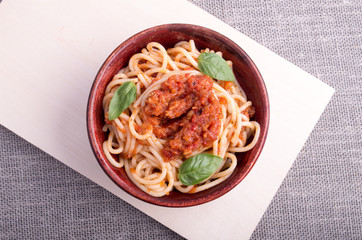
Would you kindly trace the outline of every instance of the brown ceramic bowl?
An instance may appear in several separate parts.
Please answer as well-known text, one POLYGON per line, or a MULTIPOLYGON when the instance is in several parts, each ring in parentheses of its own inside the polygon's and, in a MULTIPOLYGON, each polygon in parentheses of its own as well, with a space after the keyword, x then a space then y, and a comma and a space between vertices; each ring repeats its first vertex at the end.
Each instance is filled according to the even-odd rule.
POLYGON ((269 103, 267 91, 261 75, 253 62, 245 52, 235 43, 226 37, 215 31, 199 26, 184 24, 168 24, 149 28, 131 37, 116 48, 106 60, 100 69, 94 81, 89 97, 87 113, 87 126, 91 146, 99 163, 107 175, 122 189, 135 197, 152 204, 170 207, 184 207, 193 206, 208 202, 222 196, 233 188, 243 180, 252 168, 261 152, 266 139, 269 122, 269 103), (106 138, 106 134, 102 130, 104 124, 104 116, 102 106, 102 99, 107 85, 119 70, 127 65, 130 58, 133 54, 137 53, 150 42, 154 41, 160 43, 166 48, 173 47, 178 41, 194 39, 198 49, 210 48, 223 53, 223 58, 233 61, 233 68, 235 76, 247 95, 248 99, 252 101, 256 111, 255 115, 253 119, 260 123, 261 129, 260 137, 255 147, 251 150, 245 153, 237 154, 238 164, 232 175, 227 180, 216 186, 204 191, 194 194, 186 194, 173 190, 169 195, 158 198, 149 195, 145 193, 133 184, 126 174, 124 169, 116 169, 110 164, 102 150, 102 144, 106 138))

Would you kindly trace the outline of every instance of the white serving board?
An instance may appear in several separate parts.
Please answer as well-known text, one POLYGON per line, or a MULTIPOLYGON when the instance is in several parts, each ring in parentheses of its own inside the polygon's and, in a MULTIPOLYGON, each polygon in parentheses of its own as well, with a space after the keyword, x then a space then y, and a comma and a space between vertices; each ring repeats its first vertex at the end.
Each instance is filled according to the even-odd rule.
POLYGON ((302 70, 221 21, 188 2, 184 0, 139 0, 135 1, 119 0, 102 1, 98 0, 81 1, 77 0, 4 0, 0 6, 0 104, 1 108, 0 123, 17 134, 54 157, 178 233, 189 239, 248 239, 254 230, 335 90, 302 70), (242 47, 253 60, 264 78, 270 97, 271 114, 269 134, 262 154, 249 175, 234 189, 219 199, 200 206, 176 209, 154 206, 133 198, 118 188, 103 172, 96 161, 90 148, 86 131, 86 109, 88 94, 96 73, 107 56, 122 42, 132 35, 146 28, 166 23, 191 23, 211 28, 229 37, 242 47))

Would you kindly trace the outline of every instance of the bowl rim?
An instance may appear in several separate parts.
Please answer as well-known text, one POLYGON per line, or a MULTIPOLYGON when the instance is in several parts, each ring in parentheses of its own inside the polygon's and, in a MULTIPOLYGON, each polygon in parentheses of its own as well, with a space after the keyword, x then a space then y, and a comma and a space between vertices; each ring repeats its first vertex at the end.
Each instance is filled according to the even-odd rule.
POLYGON ((154 26, 141 31, 133 35, 118 45, 106 59, 98 71, 92 84, 89 95, 87 105, 86 118, 87 132, 92 151, 98 163, 109 178, 119 187, 130 195, 143 201, 157 206, 177 208, 197 206, 214 200, 226 194, 240 183, 249 173, 254 166, 260 155, 266 141, 268 133, 270 120, 270 107, 269 98, 265 83, 259 70, 247 53, 237 44, 235 42, 224 35, 216 31, 199 25, 179 23, 173 23, 154 26), (131 187, 127 183, 115 181, 116 174, 113 169, 103 163, 108 159, 103 159, 100 153, 104 150, 98 146, 96 138, 96 133, 94 125, 94 119, 91 111, 95 105, 94 96, 101 82, 105 70, 112 61, 113 58, 118 52, 132 41, 146 34, 148 34, 161 29, 172 29, 174 32, 186 27, 193 29, 200 29, 211 32, 218 39, 223 42, 227 41, 233 49, 236 49, 237 55, 242 55, 245 60, 250 66, 256 74, 259 84, 265 97, 265 103, 263 102, 265 106, 265 128, 261 130, 260 135, 264 137, 260 140, 260 146, 255 153, 254 159, 245 171, 245 174, 234 181, 230 186, 223 188, 223 190, 211 195, 206 198, 199 198, 198 201, 193 200, 188 201, 182 200, 183 203, 174 202, 156 201, 161 198, 152 197, 152 201, 148 198, 139 195, 133 188, 139 188, 135 185, 131 187))

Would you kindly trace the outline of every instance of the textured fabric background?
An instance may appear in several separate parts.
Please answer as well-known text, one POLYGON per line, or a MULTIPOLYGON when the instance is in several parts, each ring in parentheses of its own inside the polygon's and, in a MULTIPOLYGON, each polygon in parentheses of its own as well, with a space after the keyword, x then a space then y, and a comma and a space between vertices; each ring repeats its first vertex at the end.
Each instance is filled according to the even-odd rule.
MULTIPOLYGON (((326 1, 301 1, 279 0, 263 1, 247 0, 241 1, 191 0, 197 5, 264 45, 336 89, 335 94, 263 217, 251 239, 362 239, 362 0, 326 1)), ((0 239, 112 239, 116 238, 129 239, 183 239, 178 235, 38 149, 3 127, 0 128, 0 239)))

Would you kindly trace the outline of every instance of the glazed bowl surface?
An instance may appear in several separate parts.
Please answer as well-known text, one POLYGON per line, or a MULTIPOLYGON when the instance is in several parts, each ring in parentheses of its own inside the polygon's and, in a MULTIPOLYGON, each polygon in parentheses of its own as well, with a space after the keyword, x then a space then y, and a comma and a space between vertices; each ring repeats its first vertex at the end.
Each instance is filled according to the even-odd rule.
POLYGON ((269 101, 267 91, 262 77, 254 63, 246 53, 235 43, 225 36, 212 30, 200 26, 185 24, 169 24, 165 25, 157 26, 145 30, 131 37, 118 46, 105 61, 97 74, 91 89, 88 102, 87 115, 87 129, 91 147, 98 162, 107 175, 121 188, 128 193, 137 198, 152 204, 169 207, 186 207, 193 206, 205 203, 220 197, 229 191, 241 182, 251 170, 258 158, 263 148, 267 135, 269 123, 269 101), (169 195, 161 197, 153 197, 144 192, 131 182, 123 168, 119 169, 112 166, 103 152, 102 145, 108 135, 101 130, 105 123, 102 102, 106 87, 116 73, 127 65, 131 56, 138 52, 150 42, 157 42, 163 45, 166 49, 172 47, 178 42, 191 40, 192 38, 195 42, 196 46, 199 50, 207 48, 223 52, 223 58, 233 62, 233 70, 236 78, 255 108, 255 114, 252 120, 257 121, 260 125, 261 130, 259 139, 254 148, 247 152, 236 154, 238 162, 237 167, 229 178, 223 182, 207 190, 193 194, 187 194, 172 190, 169 195))

